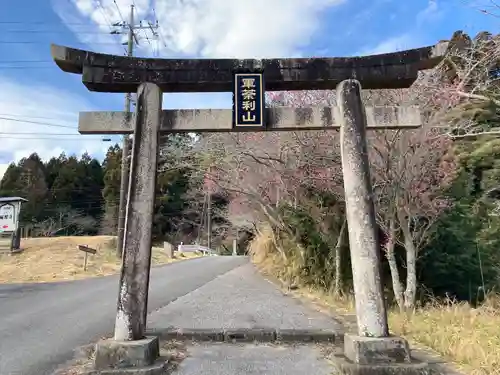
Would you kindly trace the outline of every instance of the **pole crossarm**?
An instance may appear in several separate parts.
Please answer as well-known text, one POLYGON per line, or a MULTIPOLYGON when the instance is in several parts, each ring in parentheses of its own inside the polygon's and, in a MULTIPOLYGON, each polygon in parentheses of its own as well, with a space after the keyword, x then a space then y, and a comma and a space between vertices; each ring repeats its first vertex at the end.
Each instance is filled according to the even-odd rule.
POLYGON ((365 89, 393 89, 410 87, 417 77, 419 71, 433 68, 441 61, 447 51, 449 42, 444 41, 431 46, 391 53, 359 57, 309 58, 255 59, 173 59, 141 58, 104 54, 57 45, 51 45, 51 54, 56 64, 65 72, 81 74, 83 83, 90 91, 124 93, 136 91, 142 82, 152 82, 159 86, 163 92, 232 92, 234 72, 238 70, 246 70, 250 71, 261 70, 265 71, 265 91, 294 90, 311 90, 334 89, 339 82, 351 78, 357 79, 365 89))
MULTIPOLYGON (((340 114, 337 107, 322 107, 300 108, 276 107, 265 109, 267 128, 244 127, 232 128, 232 111, 228 109, 198 109, 176 110, 163 110, 161 114, 160 132, 165 133, 200 132, 207 132, 284 131, 317 130, 339 129, 340 125, 340 114)), ((79 133, 84 134, 133 134, 135 115, 128 117, 125 112, 99 111, 97 112, 80 112, 79 119, 79 133)), ((384 129, 417 128, 421 126, 421 113, 418 107, 411 106, 407 107, 395 106, 393 107, 366 107, 366 114, 369 129, 384 129)))

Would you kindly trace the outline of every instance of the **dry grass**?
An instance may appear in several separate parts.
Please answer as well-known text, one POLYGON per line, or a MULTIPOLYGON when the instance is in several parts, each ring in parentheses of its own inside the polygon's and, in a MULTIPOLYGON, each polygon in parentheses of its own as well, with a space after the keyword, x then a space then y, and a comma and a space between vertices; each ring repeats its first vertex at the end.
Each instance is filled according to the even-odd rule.
MULTIPOLYGON (((0 283, 45 282, 52 282, 66 280, 73 280, 115 274, 119 272, 121 267, 121 261, 115 256, 115 237, 109 236, 101 236, 83 237, 59 237, 23 239, 20 247, 25 250, 18 254, 12 255, 5 253, 0 253, 0 283), (98 250, 96 255, 88 254, 87 271, 83 270, 84 258, 84 252, 77 250, 77 245, 86 245, 98 250)), ((181 254, 177 259, 169 259, 161 248, 152 248, 152 265, 159 265, 169 263, 181 259, 198 256, 197 254, 181 254)))
POLYGON ((491 296, 485 304, 476 309, 472 308, 466 303, 458 303, 450 300, 444 303, 434 303, 423 308, 410 315, 402 314, 397 311, 391 311, 389 317, 390 325, 393 331, 415 342, 420 343, 435 350, 471 375, 487 375, 500 374, 500 301, 498 296, 491 296))
MULTIPOLYGON (((465 373, 472 375, 489 375, 500 374, 500 296, 491 295, 485 304, 475 309, 466 303, 460 303, 453 301, 435 302, 413 312, 409 314, 401 313, 398 309, 394 309, 389 312, 389 325, 393 333, 404 337, 411 342, 413 346, 431 348, 465 373)), ((290 271, 273 249, 272 242, 265 231, 251 244, 252 258, 255 264, 266 271, 283 279, 290 271)), ((305 288, 301 288, 294 292, 295 296, 306 299, 313 303, 323 311, 335 311, 340 314, 354 314, 354 305, 352 296, 341 299, 335 299, 321 291, 305 288)))

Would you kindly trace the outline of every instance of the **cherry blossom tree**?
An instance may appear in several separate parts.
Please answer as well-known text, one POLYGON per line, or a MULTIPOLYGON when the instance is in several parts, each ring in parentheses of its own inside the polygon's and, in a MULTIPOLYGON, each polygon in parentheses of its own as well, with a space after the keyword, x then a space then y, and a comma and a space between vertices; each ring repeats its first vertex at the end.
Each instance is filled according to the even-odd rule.
MULTIPOLYGON (((448 203, 442 194, 454 177, 455 166, 454 157, 450 154, 451 140, 430 121, 425 121, 423 128, 414 131, 402 130, 393 131, 389 130, 375 131, 368 135, 372 176, 376 197, 378 222, 385 235, 384 248, 391 270, 393 288, 397 302, 401 308, 411 308, 415 303, 417 283, 416 266, 419 252, 431 237, 433 225, 448 203), (396 245, 404 246, 406 254, 406 284, 403 288, 394 252, 396 245)), ((364 90, 363 97, 366 105, 388 106, 407 105, 419 105, 425 110, 435 97, 435 92, 428 93, 429 82, 434 78, 435 72, 424 72, 412 88, 404 90, 364 90)), ((297 107, 316 105, 335 105, 335 91, 317 91, 304 93, 280 93, 278 98, 287 105, 297 107)))
MULTIPOLYGON (((215 133, 205 137, 203 149, 210 153, 211 173, 204 171, 217 187, 231 194, 231 202, 228 208, 228 215, 233 224, 251 226, 263 220, 293 237, 294 233, 280 213, 279 202, 285 202, 308 210, 315 219, 319 232, 329 236, 332 211, 311 198, 310 191, 326 191, 343 200, 342 176, 338 132, 330 130, 309 132, 274 132, 225 134, 215 133)), ((450 138, 432 122, 433 116, 426 116, 428 120, 421 129, 413 131, 395 131, 383 130, 370 132, 368 137, 374 189, 376 195, 378 222, 384 233, 384 248, 391 270, 393 287, 396 299, 401 308, 410 308, 414 305, 417 285, 416 268, 419 252, 431 237, 433 224, 447 205, 442 193, 454 176, 455 165, 453 155, 449 156, 450 138), (400 275, 394 253, 397 244, 405 249, 407 274, 405 286, 401 283, 400 275)), ((452 102, 438 103, 441 88, 434 86, 438 81, 436 72, 425 72, 411 89, 403 90, 364 90, 365 105, 420 105, 424 110, 442 108, 452 102)), ((321 106, 335 106, 335 91, 269 92, 268 102, 290 107, 321 106)), ((340 291, 341 248, 346 239, 344 234, 347 224, 344 220, 336 245, 332 246, 335 260, 335 294, 340 291)), ((286 252, 275 239, 276 247, 285 260, 286 252)))

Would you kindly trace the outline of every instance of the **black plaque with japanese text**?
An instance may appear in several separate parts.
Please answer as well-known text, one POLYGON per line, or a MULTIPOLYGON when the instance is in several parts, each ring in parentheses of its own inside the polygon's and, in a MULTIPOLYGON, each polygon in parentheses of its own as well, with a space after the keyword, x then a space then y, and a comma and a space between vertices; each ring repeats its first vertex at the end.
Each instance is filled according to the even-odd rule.
POLYGON ((234 74, 233 109, 233 127, 238 128, 247 127, 260 128, 265 126, 264 115, 265 102, 263 72, 243 72, 234 74))

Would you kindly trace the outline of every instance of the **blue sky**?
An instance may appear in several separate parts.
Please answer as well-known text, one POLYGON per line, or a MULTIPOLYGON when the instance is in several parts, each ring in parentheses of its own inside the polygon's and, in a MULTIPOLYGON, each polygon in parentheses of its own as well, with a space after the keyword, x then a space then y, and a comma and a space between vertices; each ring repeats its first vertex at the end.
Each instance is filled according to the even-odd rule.
MULTIPOLYGON (((91 93, 81 83, 80 76, 63 73, 51 62, 50 43, 54 43, 109 53, 123 54, 124 50, 116 36, 109 36, 109 23, 120 21, 127 17, 130 4, 135 2, 138 20, 158 18, 161 37, 156 43, 148 33, 140 33, 141 41, 135 52, 139 56, 182 57, 229 57, 248 58, 304 56, 349 56, 363 54, 381 53, 433 44, 442 39, 447 39, 458 29, 474 34, 480 31, 498 32, 500 19, 478 11, 492 5, 489 0, 416 0, 406 1, 384 0, 364 1, 358 0, 81 0, 16 0, 3 7, 0 16, 0 135, 2 142, 0 153, 0 176, 7 164, 36 151, 45 159, 64 151, 69 154, 87 152, 100 159, 109 145, 96 136, 81 136, 76 132, 78 111, 87 110, 123 110, 123 95, 91 93)), ((230 108, 232 99, 229 93, 216 94, 185 94, 165 95, 164 108, 230 108)))

